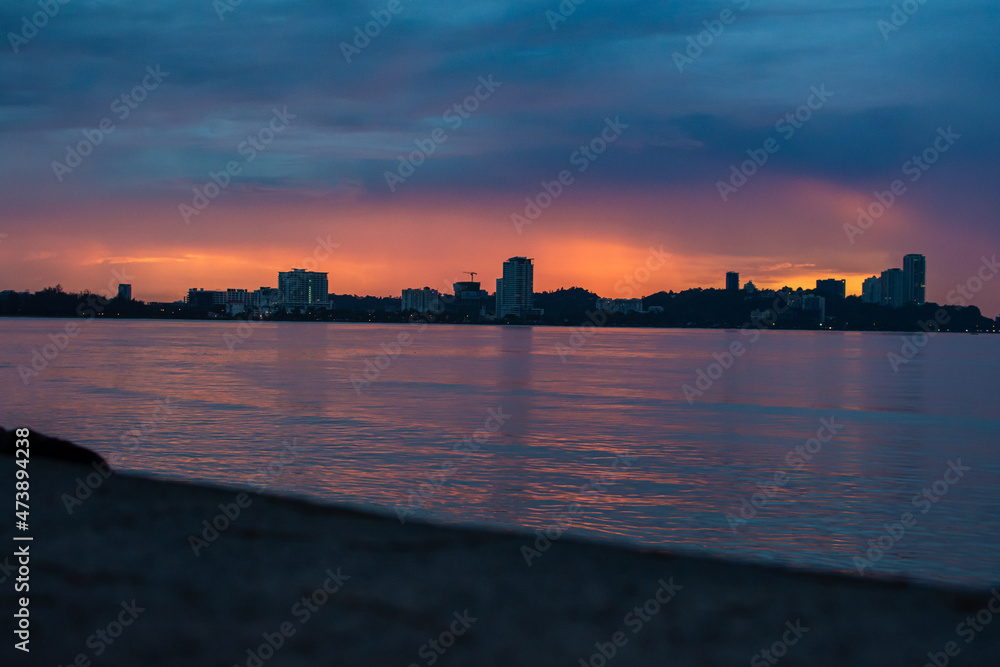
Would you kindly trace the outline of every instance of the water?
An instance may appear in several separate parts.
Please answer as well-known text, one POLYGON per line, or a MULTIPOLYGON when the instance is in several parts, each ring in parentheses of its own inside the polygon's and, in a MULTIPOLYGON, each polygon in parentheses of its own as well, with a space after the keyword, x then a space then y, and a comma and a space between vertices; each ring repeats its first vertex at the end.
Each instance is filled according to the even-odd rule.
POLYGON ((114 459, 116 468, 157 477, 253 488, 459 524, 512 526, 634 545, 856 573, 860 557, 865 572, 967 586, 1000 584, 1000 454, 997 447, 998 337, 938 334, 894 373, 886 354, 902 350, 899 334, 605 329, 585 336, 563 328, 274 323, 241 329, 231 322, 78 321, 80 332, 25 386, 18 374, 66 323, 58 320, 0 318, 0 376, 5 377, 0 422, 65 437, 114 459), (716 378, 689 404, 682 386, 696 387, 699 369, 716 378), (724 354, 735 341, 745 347, 731 362, 724 354))

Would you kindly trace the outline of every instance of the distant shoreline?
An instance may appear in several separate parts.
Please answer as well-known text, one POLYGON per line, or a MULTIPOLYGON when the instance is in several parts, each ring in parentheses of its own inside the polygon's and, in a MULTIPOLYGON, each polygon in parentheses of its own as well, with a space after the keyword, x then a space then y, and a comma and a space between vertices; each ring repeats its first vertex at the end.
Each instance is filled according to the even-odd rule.
POLYGON ((944 305, 912 302, 897 306, 865 302, 861 297, 807 292, 747 293, 712 289, 692 289, 679 292, 660 292, 639 298, 610 300, 578 287, 534 294, 533 306, 524 317, 507 312, 501 319, 490 313, 488 300, 467 304, 452 301, 419 310, 419 304, 403 304, 396 298, 329 294, 328 301, 310 306, 263 305, 241 300, 208 303, 136 301, 129 296, 105 297, 90 293, 66 293, 58 285, 30 295, 6 291, 0 301, 0 316, 29 316, 92 319, 210 320, 254 323, 266 321, 299 321, 446 324, 528 325, 577 328, 584 332, 603 327, 682 329, 827 330, 842 331, 917 332, 998 333, 1000 318, 987 318, 977 306, 961 301, 944 305))
MULTIPOLYGON (((597 327, 585 319, 581 322, 553 323, 447 322, 356 319, 333 319, 327 320, 290 318, 286 319, 248 319, 236 317, 90 317, 68 317, 64 315, 18 315, 0 314, 0 320, 97 320, 109 322, 114 321, 159 321, 228 324, 250 323, 251 325, 285 323, 330 324, 376 324, 380 325, 521 327, 571 329, 576 328, 618 330, 645 329, 673 330, 736 331, 756 327, 746 326, 732 326, 633 324, 609 324, 597 327)), ((775 325, 770 327, 760 327, 761 331, 856 333, 919 333, 924 331, 916 325, 909 329, 899 328, 874 329, 870 328, 813 328, 775 325)), ((942 329, 933 333, 976 335, 999 334, 1000 330, 957 331, 948 329, 942 329)))

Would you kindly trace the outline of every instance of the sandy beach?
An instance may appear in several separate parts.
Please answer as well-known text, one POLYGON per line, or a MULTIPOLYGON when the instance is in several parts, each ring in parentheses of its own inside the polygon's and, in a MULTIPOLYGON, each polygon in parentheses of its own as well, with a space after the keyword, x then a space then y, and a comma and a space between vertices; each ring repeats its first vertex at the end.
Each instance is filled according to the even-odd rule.
MULTIPOLYGON (((30 654, 13 648, 19 638, 8 631, 3 664, 52 665, 190 665, 259 667, 263 665, 591 665, 945 665, 995 665, 1000 652, 1000 622, 990 624, 1000 597, 991 591, 950 591, 902 582, 889 582, 626 549, 562 539, 536 544, 535 533, 513 534, 435 526, 270 496, 113 474, 96 454, 32 434, 30 465, 30 530, 31 542, 11 542, 1 557, 3 610, 9 620, 29 595, 30 654), (18 550, 29 544, 29 592, 15 592, 18 550)), ((14 464, 12 432, 4 432, 5 487, 13 497, 14 464)))

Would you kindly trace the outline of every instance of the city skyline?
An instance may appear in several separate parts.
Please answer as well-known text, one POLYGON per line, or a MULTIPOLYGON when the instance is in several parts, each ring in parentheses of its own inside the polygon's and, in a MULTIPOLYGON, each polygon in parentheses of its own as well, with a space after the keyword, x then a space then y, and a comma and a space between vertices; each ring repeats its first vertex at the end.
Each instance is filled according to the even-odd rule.
MULTIPOLYGON (((696 286, 692 289, 722 289, 726 291, 771 292, 786 289, 861 297, 863 302, 899 306, 909 303, 925 304, 926 272, 926 256, 911 252, 903 257, 903 268, 890 268, 864 279, 857 293, 846 289, 846 279, 833 277, 817 278, 814 287, 786 283, 780 286, 756 285, 751 278, 741 285, 739 271, 725 271, 724 287, 696 286)), ((293 267, 286 271, 277 271, 277 288, 263 285, 256 289, 225 287, 219 288, 189 287, 186 297, 163 303, 185 302, 203 307, 239 303, 270 313, 281 305, 301 310, 311 306, 329 307, 328 301, 337 293, 329 290, 328 273, 293 267)), ((533 288, 534 259, 515 255, 502 263, 501 276, 495 280, 496 290, 490 298, 496 301, 496 313, 522 315, 532 311, 532 295, 540 291, 533 288), (506 298, 502 287, 505 282, 511 285, 506 298)), ((435 287, 402 287, 391 295, 365 295, 380 298, 401 298, 401 309, 425 310, 435 308, 442 294, 448 294, 453 289, 465 299, 478 303, 490 293, 480 289, 481 281, 450 281, 443 291, 435 287)), ((634 289, 618 283, 615 296, 602 296, 603 301, 634 299, 634 289), (622 297, 627 291, 628 299, 622 297)), ((119 297, 132 298, 132 284, 119 283, 117 287, 119 297)), ((643 297, 659 292, 679 292, 684 290, 666 289, 643 293, 643 297)), ((464 271, 474 279, 478 272, 464 271)), ((0 289, 1 292, 18 290, 0 289)))
MULTIPOLYGON (((873 269, 863 269, 855 275, 837 274, 833 271, 821 271, 801 273, 792 273, 788 279, 767 276, 775 271, 776 267, 772 266, 758 267, 758 273, 744 268, 733 272, 741 277, 741 284, 750 279, 759 289, 777 289, 790 285, 804 285, 836 275, 840 279, 845 279, 847 294, 862 294, 862 282, 871 275, 873 269)), ((180 294, 186 293, 192 284, 213 285, 204 289, 229 289, 228 285, 239 283, 243 285, 264 285, 269 282, 274 283, 273 275, 281 269, 269 266, 255 269, 251 275, 258 278, 227 278, 221 273, 215 273, 214 283, 207 283, 203 280, 174 277, 167 282, 184 286, 176 291, 180 294)), ((542 271, 542 276, 548 276, 544 286, 535 291, 548 291, 569 287, 582 287, 596 293, 614 293, 616 283, 620 282, 623 276, 634 271, 635 267, 641 265, 641 260, 649 251, 645 249, 637 249, 632 255, 637 258, 636 265, 621 275, 612 275, 606 280, 595 282, 608 287, 596 288, 588 285, 568 272, 559 271, 559 275, 565 275, 568 281, 558 284, 553 282, 554 270, 542 271)), ((672 285, 661 279, 657 280, 656 276, 651 277, 649 284, 663 286, 651 291, 681 291, 685 289, 704 288, 725 288, 725 276, 720 280, 717 275, 720 270, 724 271, 725 267, 705 267, 704 272, 707 277, 707 283, 700 283, 694 280, 681 278, 672 285)), ((44 288, 59 284, 71 291, 94 290, 93 286, 75 280, 56 278, 65 273, 57 271, 52 278, 41 278, 32 282, 32 286, 24 286, 9 279, 4 281, 2 288, 20 292, 24 291, 37 292, 44 288)), ((404 289, 403 285, 436 286, 434 285, 454 282, 455 276, 449 273, 439 273, 436 280, 431 280, 431 271, 424 271, 424 279, 402 276, 398 285, 388 287, 389 293, 367 293, 373 296, 398 296, 399 290, 404 289)), ((144 284, 140 289, 148 298, 142 300, 155 301, 168 301, 177 300, 169 298, 174 289, 159 287, 162 283, 144 284)), ((107 264, 107 276, 112 278, 121 277, 130 279, 135 284, 141 283, 135 273, 136 267, 107 264)), ((363 293, 342 284, 336 291, 346 294, 359 294, 363 293)), ((338 273, 333 260, 323 273, 334 275, 338 273)), ((886 264, 892 263, 892 253, 886 253, 886 264)), ((456 260, 455 266, 466 266, 468 262, 456 260)), ((287 270, 295 269, 295 264, 289 264, 287 270)), ((108 283, 105 278, 100 284, 108 283)), ((738 266, 747 266, 746 262, 738 266)), ((807 266, 815 266, 811 262, 807 266)), ((940 298, 944 301, 944 293, 940 298)))
MULTIPOLYGON (((1000 47, 981 16, 993 6, 976 0, 924 6, 897 30, 883 29, 892 9, 879 3, 804 8, 797 2, 662 5, 640 2, 621 7, 589 3, 553 25, 548 2, 410 5, 359 53, 342 48, 371 17, 369 4, 349 1, 320 11, 305 2, 243 3, 221 17, 204 0, 181 0, 172 9, 172 31, 160 29, 161 11, 141 3, 109 8, 86 1, 60 5, 59 15, 11 51, 10 84, 0 95, 8 114, 0 128, 0 188, 6 208, 0 227, 0 285, 33 292, 56 282, 73 289, 104 285, 121 269, 147 300, 173 300, 192 285, 269 285, 276 267, 298 267, 318 254, 336 289, 357 294, 394 294, 407 283, 438 285, 456 277, 436 269, 452 257, 463 258, 455 270, 491 270, 496 258, 524 255, 536 258, 535 288, 544 291, 572 285, 615 296, 614 285, 642 265, 648 247, 663 247, 673 259, 646 282, 650 291, 717 285, 720 266, 770 288, 838 276, 857 294, 863 280, 914 248, 926 249, 936 277, 925 298, 942 303, 953 286, 965 283, 998 245, 994 162, 1000 143, 993 112, 999 95, 991 66, 1000 47), (705 32, 724 7, 733 13, 719 36, 705 32), (966 48, 955 51, 941 33, 960 35, 966 48), (263 39, 277 22, 284 26, 283 39, 263 39), (130 48, 107 51, 107 40, 130 48)), ((1000 290, 991 282, 971 300, 985 312, 1000 313, 1000 290)), ((17 34, 25 9, 11 3, 0 8, 0 22, 17 34)))
MULTIPOLYGON (((662 279, 658 281, 655 274, 651 275, 650 280, 645 284, 650 287, 643 293, 647 295, 659 292, 677 292, 689 289, 728 289, 727 277, 730 273, 735 275, 741 289, 746 282, 751 282, 757 290, 778 290, 784 287, 801 287, 807 290, 818 281, 833 279, 844 281, 846 296, 863 296, 865 292, 864 283, 871 279, 871 275, 874 270, 878 279, 884 270, 871 268, 862 271, 858 274, 847 276, 829 271, 799 274, 788 280, 768 278, 768 272, 775 267, 759 267, 760 274, 744 268, 736 271, 726 270, 721 280, 717 277, 724 267, 712 268, 716 280, 709 280, 709 284, 697 284, 691 280, 681 280, 682 284, 666 285, 662 279)), ((402 290, 429 287, 440 290, 445 284, 449 286, 456 282, 456 274, 439 274, 440 279, 435 283, 428 281, 403 276, 400 283, 387 293, 367 295, 385 298, 398 298, 402 290)), ((245 286, 238 289, 256 289, 252 285, 263 287, 275 282, 273 275, 282 271, 268 267, 259 270, 259 275, 268 277, 249 281, 225 278, 212 287, 206 287, 202 284, 201 289, 220 291, 234 289, 229 286, 239 282, 245 286)), ((137 292, 145 297, 138 300, 153 302, 171 302, 183 300, 183 295, 193 288, 188 281, 185 287, 175 294, 154 285, 140 285, 137 292)), ((598 294, 606 295, 610 298, 620 298, 626 295, 622 289, 622 278, 618 277, 614 284, 603 290, 575 282, 570 278, 569 282, 557 285, 551 284, 536 288, 536 292, 551 291, 573 287, 580 287, 598 294)), ((68 285, 61 281, 43 279, 37 289, 28 289, 14 286, 10 284, 0 284, 0 290, 8 290, 18 292, 35 292, 59 283, 68 291, 97 290, 87 285, 78 286, 68 285)), ((919 301, 929 301, 946 304, 949 291, 953 291, 955 285, 934 284, 931 292, 939 294, 939 299, 927 298, 925 289, 919 301)), ((138 283, 136 276, 125 269, 120 267, 109 267, 109 275, 112 279, 131 280, 130 286, 138 283)), ((965 298, 966 305, 977 305, 985 315, 992 314, 988 306, 976 302, 983 296, 982 292, 976 292, 965 298)), ((336 285, 332 279, 329 293, 352 294, 362 295, 362 292, 352 291, 347 285, 336 285)), ((906 270, 906 257, 921 257, 925 262, 926 256, 922 254, 909 253, 902 258, 900 273, 904 274, 906 270)), ((311 263, 313 267, 306 271, 316 271, 322 264, 313 257, 307 257, 305 264, 311 263)), ((892 255, 887 253, 888 257, 883 265, 887 266, 894 263, 892 255)), ((284 271, 299 271, 303 269, 290 266, 284 271)), ((331 257, 328 261, 333 266, 325 267, 331 269, 335 268, 335 262, 331 257)), ((337 272, 332 270, 319 272, 329 275, 337 272)), ((907 295, 909 301, 908 287, 901 287, 907 295)), ((736 263, 737 266, 745 267, 748 263, 736 263)), ((980 259, 974 269, 977 269, 984 259, 980 259)), ((456 266, 469 263, 455 261, 456 266)), ((969 276, 973 277, 977 274, 972 269, 969 276)), ((497 275, 501 275, 503 260, 497 275)), ((551 276, 553 272, 545 272, 541 274, 551 276)), ((901 283, 906 279, 902 274, 900 278, 901 283)), ((817 266, 813 262, 804 266, 817 266)), ((1000 314, 1000 303, 996 311, 1000 314)), ((960 283, 967 283, 968 277, 960 283)), ((179 279, 175 278, 172 282, 177 283, 179 279)), ((640 266, 642 262, 637 262, 636 266, 640 266)), ((627 274, 634 271, 634 266, 627 274)), ((919 272, 924 270, 922 264, 919 272)), ((656 273, 667 273, 662 270, 656 273)), ((317 248, 324 247, 322 243, 317 248)), ((648 254, 648 249, 642 252, 648 254)), ((327 241, 326 246, 331 247, 327 241)), ((103 284, 111 284, 107 281, 103 284)))

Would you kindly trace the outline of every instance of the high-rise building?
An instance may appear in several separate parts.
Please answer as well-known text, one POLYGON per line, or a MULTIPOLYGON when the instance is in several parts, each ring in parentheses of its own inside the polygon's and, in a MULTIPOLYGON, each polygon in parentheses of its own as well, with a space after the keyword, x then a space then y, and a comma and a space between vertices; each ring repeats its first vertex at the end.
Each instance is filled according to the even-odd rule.
POLYGON ((521 257, 512 257, 503 263, 503 278, 497 279, 496 304, 496 318, 501 319, 507 315, 514 315, 521 318, 542 314, 539 310, 533 309, 533 267, 531 258, 521 257))
POLYGON ((126 300, 132 300, 132 288, 131 284, 118 284, 118 298, 126 300))
POLYGON ((297 309, 301 310, 312 307, 329 308, 328 283, 328 274, 324 272, 316 272, 294 268, 288 272, 278 272, 278 289, 286 309, 297 309))
POLYGON ((226 291, 226 301, 227 305, 236 303, 248 305, 250 301, 250 294, 246 289, 228 288, 226 291))
POLYGON ((881 274, 880 280, 881 296, 881 304, 896 308, 901 307, 907 300, 907 290, 903 270, 898 268, 886 269, 881 274))
POLYGON ((879 276, 873 276, 863 280, 862 291, 862 303, 868 303, 881 304, 881 281, 879 276))
POLYGON ((726 291, 731 292, 738 292, 740 288, 739 287, 739 273, 737 272, 731 271, 726 273, 726 291))
POLYGON ((210 308, 214 306, 225 306, 227 293, 221 290, 205 290, 202 288, 190 288, 185 302, 190 306, 200 308, 210 308))
POLYGON ((925 303, 925 273, 926 265, 925 256, 918 254, 909 254, 904 257, 903 270, 906 287, 906 301, 921 304, 925 303))
POLYGON ((412 310, 421 313, 441 310, 440 299, 440 295, 438 291, 427 287, 420 289, 406 289, 402 290, 401 301, 401 311, 405 312, 412 310))
POLYGON ((843 279, 822 279, 816 281, 816 291, 822 292, 842 298, 846 298, 846 281, 843 279))
POLYGON ((280 291, 276 288, 263 286, 249 294, 249 303, 250 307, 260 314, 270 316, 281 306, 281 296, 280 291))
POLYGON ((450 305, 450 310, 474 320, 485 314, 485 309, 488 292, 482 289, 479 281, 462 281, 453 283, 454 299, 450 305))

